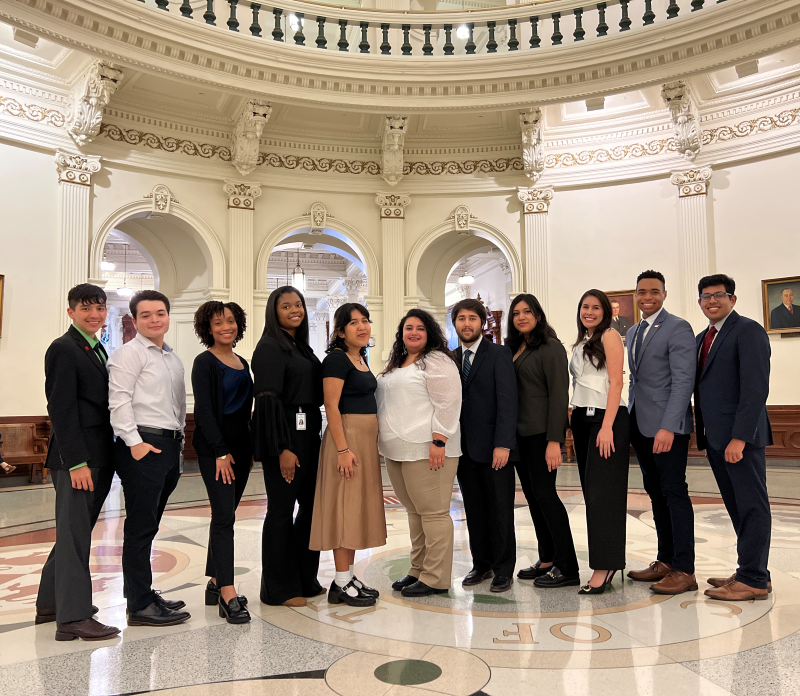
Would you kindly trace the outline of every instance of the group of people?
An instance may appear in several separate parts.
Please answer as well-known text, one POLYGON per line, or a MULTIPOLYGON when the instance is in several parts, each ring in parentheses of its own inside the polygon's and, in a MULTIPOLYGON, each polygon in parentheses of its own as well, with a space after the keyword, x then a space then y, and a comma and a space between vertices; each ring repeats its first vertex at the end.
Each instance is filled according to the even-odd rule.
MULTIPOLYGON (((380 458, 384 459, 395 494, 407 510, 412 549, 409 570, 391 588, 409 598, 445 593, 451 588, 454 541, 450 504, 456 477, 463 497, 473 567, 460 583, 467 589, 489 580, 492 593, 511 589, 517 560, 514 518, 515 478, 520 480, 537 536, 539 559, 516 575, 543 589, 579 586, 580 595, 601 594, 626 566, 626 516, 630 446, 634 448, 651 501, 658 542, 657 558, 646 568, 627 573, 659 594, 678 594, 699 588, 694 574, 694 517, 686 479, 690 435, 697 423, 697 447, 706 452, 738 538, 738 569, 730 578, 710 578, 706 596, 726 600, 766 599, 771 587, 767 566, 771 521, 766 484, 765 447, 773 442, 766 407, 771 349, 763 327, 735 312, 735 283, 725 275, 706 276, 698 283, 699 304, 710 325, 695 338, 689 323, 663 309, 667 294, 663 274, 647 270, 637 278, 636 300, 643 319, 620 336, 618 311, 602 290, 587 290, 580 299, 571 359, 534 295, 519 294, 510 305, 505 347, 484 338, 486 311, 481 302, 465 298, 450 311, 460 346, 451 352, 439 322, 425 310, 410 309, 400 322, 385 366, 376 377, 366 358, 372 327, 367 307, 347 302, 336 311, 325 359, 320 361, 309 346, 309 320, 303 293, 286 285, 269 296, 263 334, 249 364, 233 350, 246 331, 247 317, 237 303, 207 302, 196 311, 193 328, 206 349, 194 361, 191 377, 195 406, 193 444, 211 505, 205 598, 230 624, 250 621, 247 600, 234 586, 234 521, 254 461, 261 461, 268 502, 262 537, 261 602, 296 607, 327 592, 328 603, 363 607, 375 605, 380 593, 354 575, 355 551, 383 546, 387 540, 380 458), (568 427, 572 431, 585 504, 591 577, 582 586, 569 517, 555 487, 568 427), (319 552, 332 550, 336 574, 327 591, 318 581, 319 552), (626 349, 630 374, 627 406, 622 393, 626 349), (328 425, 322 435, 322 406, 328 425)), ((163 339, 169 328, 169 299, 157 291, 136 292, 129 304, 138 335, 109 358, 95 336, 107 317, 104 290, 84 283, 69 292, 70 330, 50 345, 45 360, 47 398, 53 433, 48 459, 56 492, 57 541, 43 569, 35 623, 57 622, 56 640, 102 640, 120 632, 93 619, 89 565, 91 534, 116 471, 121 479, 126 507, 122 564, 129 626, 169 626, 191 618, 183 601, 165 598, 152 587, 150 552, 167 502, 180 477, 186 406, 183 364, 163 339)))

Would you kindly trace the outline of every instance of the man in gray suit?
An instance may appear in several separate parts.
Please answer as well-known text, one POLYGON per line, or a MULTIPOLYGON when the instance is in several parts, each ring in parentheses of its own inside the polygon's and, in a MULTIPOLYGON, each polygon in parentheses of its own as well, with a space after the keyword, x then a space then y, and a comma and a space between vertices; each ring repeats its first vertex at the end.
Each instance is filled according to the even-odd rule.
POLYGON ((693 509, 686 481, 686 470, 690 436, 693 431, 693 419, 690 401, 694 387, 697 357, 693 330, 688 322, 667 312, 662 306, 667 296, 664 275, 655 271, 644 271, 637 279, 636 299, 644 319, 626 332, 630 374, 628 407, 631 415, 631 441, 642 471, 645 489, 650 497, 658 540, 658 557, 646 570, 629 572, 628 576, 635 580, 652 582, 650 589, 659 594, 677 594, 698 589, 693 569, 695 560, 693 509))

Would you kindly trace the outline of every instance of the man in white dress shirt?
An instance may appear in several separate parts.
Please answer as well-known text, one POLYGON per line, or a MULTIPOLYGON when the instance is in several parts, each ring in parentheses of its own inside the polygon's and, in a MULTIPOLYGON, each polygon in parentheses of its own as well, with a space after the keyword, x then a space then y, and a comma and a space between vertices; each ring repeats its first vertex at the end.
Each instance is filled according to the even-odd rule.
POLYGON ((165 599, 152 589, 151 549, 168 499, 178 483, 186 407, 184 368, 180 359, 164 341, 169 325, 170 300, 160 292, 148 290, 134 294, 130 302, 130 309, 138 334, 109 358, 109 404, 112 425, 116 439, 116 466, 123 488, 126 510, 122 562, 129 626, 162 626, 180 624, 190 618, 183 601, 165 599))

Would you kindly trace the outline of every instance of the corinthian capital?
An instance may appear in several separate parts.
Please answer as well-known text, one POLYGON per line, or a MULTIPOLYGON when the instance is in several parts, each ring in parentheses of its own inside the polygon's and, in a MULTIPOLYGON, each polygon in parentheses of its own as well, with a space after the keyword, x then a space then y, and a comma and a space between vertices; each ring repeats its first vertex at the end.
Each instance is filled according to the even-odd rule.
POLYGON ((266 102, 254 99, 250 99, 245 102, 236 120, 232 140, 231 161, 241 175, 246 176, 255 168, 258 162, 260 138, 264 127, 268 121, 271 114, 271 106, 266 102))
POLYGON ((380 208, 380 214, 382 219, 392 218, 393 219, 404 219, 404 208, 409 205, 411 201, 409 194, 378 193, 376 197, 376 203, 380 208))
POLYGON ((550 203, 554 195, 554 190, 551 188, 541 188, 543 189, 519 187, 517 194, 519 201, 523 203, 523 213, 528 214, 546 213, 549 211, 550 203))
POLYGON ((99 156, 86 156, 76 153, 71 153, 60 150, 57 150, 55 159, 59 178, 59 182, 70 183, 89 186, 91 183, 91 175, 98 172, 101 167, 99 156))
POLYGON ((679 188, 679 198, 708 194, 710 181, 713 173, 709 166, 704 166, 681 172, 673 172, 670 179, 671 183, 679 188))
POLYGON ((235 208, 249 210, 254 210, 254 200, 262 194, 260 185, 253 183, 229 180, 225 180, 224 190, 228 195, 228 208, 235 208))
POLYGON ((92 140, 99 132, 103 115, 103 110, 115 92, 123 76, 123 72, 112 67, 104 61, 98 60, 92 63, 84 74, 74 95, 72 114, 68 130, 70 135, 79 147, 92 140))
POLYGON ((688 88, 682 80, 664 84, 661 95, 664 102, 669 109, 673 125, 677 151, 681 156, 690 161, 694 160, 702 146, 702 136, 698 112, 688 88))

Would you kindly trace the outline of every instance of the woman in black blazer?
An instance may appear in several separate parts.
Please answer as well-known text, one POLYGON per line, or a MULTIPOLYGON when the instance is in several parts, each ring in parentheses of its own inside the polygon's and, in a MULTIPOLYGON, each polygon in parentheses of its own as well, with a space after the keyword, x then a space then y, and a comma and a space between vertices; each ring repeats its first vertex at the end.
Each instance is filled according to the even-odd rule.
POLYGON ((548 588, 580 585, 579 568, 567 512, 556 490, 557 469, 562 463, 561 446, 564 442, 568 423, 569 393, 569 376, 566 350, 547 320, 541 305, 533 295, 521 294, 514 299, 510 307, 506 342, 513 354, 518 388, 518 410, 517 443, 521 460, 515 464, 530 510, 538 541, 539 559, 534 565, 517 573, 520 579, 532 579, 537 587, 548 588))
POLYGON ((193 446, 197 453, 201 474, 207 489, 212 510, 206 571, 210 579, 206 588, 205 603, 210 606, 218 602, 220 617, 231 623, 245 623, 250 621, 246 598, 237 594, 234 585, 234 531, 235 513, 247 483, 252 463, 252 449, 250 439, 250 422, 253 399, 253 384, 247 362, 232 351, 246 330, 246 315, 237 303, 209 301, 199 307, 194 318, 195 333, 207 350, 196 357, 192 371, 192 384, 195 402, 193 446))

